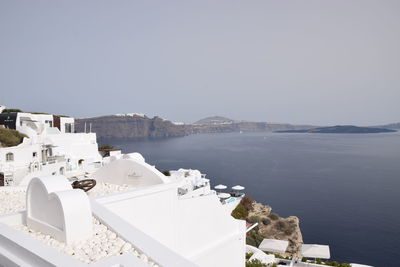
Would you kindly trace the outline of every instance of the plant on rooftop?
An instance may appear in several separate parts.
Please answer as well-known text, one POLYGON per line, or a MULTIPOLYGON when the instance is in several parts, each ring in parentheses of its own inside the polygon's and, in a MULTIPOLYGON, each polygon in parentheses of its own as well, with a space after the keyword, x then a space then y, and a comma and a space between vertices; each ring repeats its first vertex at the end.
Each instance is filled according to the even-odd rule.
POLYGON ((22 112, 22 110, 18 109, 5 109, 1 112, 4 113, 9 113, 22 112))
POLYGON ((246 244, 257 247, 260 245, 264 238, 259 232, 257 228, 257 227, 247 233, 246 238, 246 244))
POLYGON ((98 148, 100 150, 107 150, 114 149, 114 147, 110 145, 106 144, 107 145, 103 145, 98 148))
POLYGON ((171 176, 171 174, 169 170, 163 170, 156 168, 158 171, 162 173, 166 176, 171 176))
POLYGON ((165 176, 171 176, 170 171, 168 170, 165 170, 161 171, 165 176))
POLYGON ((248 211, 240 202, 234 210, 233 210, 231 214, 234 218, 239 219, 246 219, 248 215, 248 211))
POLYGON ((249 252, 251 253, 246 253, 246 260, 249 260, 254 253, 253 253, 249 252))
POLYGON ((327 261, 326 260, 325 265, 329 266, 344 267, 350 267, 352 266, 348 263, 340 263, 336 261, 331 261, 333 262, 327 261))
POLYGON ((325 262, 326 265, 333 266, 340 266, 340 263, 336 261, 332 261, 330 262, 329 261, 325 262))
POLYGON ((261 261, 257 259, 253 259, 253 260, 246 262, 246 267, 267 267, 267 265, 262 263, 261 261))
POLYGON ((28 137, 26 135, 19 132, 15 130, 3 128, 0 128, 0 144, 3 146, 7 147, 16 146, 22 143, 24 137, 28 137))

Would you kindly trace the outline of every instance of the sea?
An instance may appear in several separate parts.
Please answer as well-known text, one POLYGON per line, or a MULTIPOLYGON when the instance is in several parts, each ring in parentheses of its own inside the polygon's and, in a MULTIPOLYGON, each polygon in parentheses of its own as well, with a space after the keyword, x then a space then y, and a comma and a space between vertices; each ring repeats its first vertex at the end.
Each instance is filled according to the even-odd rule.
POLYGON ((206 174, 213 185, 224 184, 230 187, 238 184, 245 187, 245 193, 257 201, 271 206, 274 212, 284 217, 293 215, 299 217, 304 242, 308 244, 322 244, 330 246, 331 259, 341 262, 348 262, 391 267, 400 266, 400 132, 373 134, 321 134, 299 133, 242 133, 200 134, 183 137, 143 141, 113 140, 99 141, 122 149, 124 153, 139 152, 144 156, 147 162, 162 170, 175 170, 180 168, 197 169, 206 174))

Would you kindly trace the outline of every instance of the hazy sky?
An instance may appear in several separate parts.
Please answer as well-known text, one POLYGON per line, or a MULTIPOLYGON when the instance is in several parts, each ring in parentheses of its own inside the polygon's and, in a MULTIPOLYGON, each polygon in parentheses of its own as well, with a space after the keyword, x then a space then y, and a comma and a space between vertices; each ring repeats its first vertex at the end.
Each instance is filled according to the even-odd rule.
POLYGON ((176 121, 192 122, 205 116, 221 115, 236 119, 259 121, 323 124, 351 124, 366 125, 400 121, 400 0, 322 0, 292 1, 244 0, 240 1, 210 0, 154 1, 150 0, 108 1, 99 0, 39 1, 0 0, 0 104, 32 111, 40 111, 84 117, 118 113, 139 112, 152 116, 157 115, 176 121))

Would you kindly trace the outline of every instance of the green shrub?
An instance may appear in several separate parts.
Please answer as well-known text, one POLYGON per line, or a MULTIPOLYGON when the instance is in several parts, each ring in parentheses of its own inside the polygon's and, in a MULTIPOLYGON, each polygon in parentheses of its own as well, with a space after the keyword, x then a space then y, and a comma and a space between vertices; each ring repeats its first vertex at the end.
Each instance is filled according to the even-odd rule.
POLYGON ((233 210, 231 214, 234 218, 239 219, 246 219, 248 215, 248 211, 240 202, 234 210, 233 210))
POLYGON ((22 112, 22 110, 18 109, 5 109, 1 112, 4 113, 11 113, 22 112))
POLYGON ((267 216, 272 220, 278 220, 279 219, 279 215, 275 213, 271 213, 267 216))
POLYGON ((170 171, 168 170, 165 170, 161 171, 165 176, 171 176, 170 171))
POLYGON ((253 259, 253 260, 246 262, 246 267, 267 267, 267 265, 262 263, 261 262, 261 261, 257 259, 253 259))
POLYGON ((262 221, 262 222, 264 225, 268 225, 271 224, 271 220, 267 218, 263 218, 262 221))
POLYGON ((252 216, 251 215, 248 219, 247 217, 247 222, 250 223, 256 223, 260 221, 260 217, 255 215, 252 216))
POLYGON ((318 264, 322 264, 322 260, 320 259, 316 259, 316 263, 318 264))
POLYGON ((258 231, 256 228, 247 233, 246 238, 246 244, 257 247, 260 245, 264 238, 258 231))
POLYGON ((279 221, 275 223, 274 228, 280 231, 284 231, 287 227, 287 223, 284 221, 279 221))
POLYGON ((106 144, 107 145, 103 145, 98 148, 100 150, 107 150, 114 149, 114 147, 110 145, 106 144))
POLYGON ((252 198, 248 196, 244 196, 241 201, 240 204, 242 204, 245 208, 247 211, 251 211, 253 210, 253 206, 254 200, 252 198))
POLYGON ((307 258, 304 257, 300 260, 303 262, 307 262, 307 258))
POLYGON ((22 143, 24 137, 28 137, 26 135, 19 132, 15 130, 3 128, 0 128, 0 144, 3 146, 7 147, 16 146, 22 143))
POLYGON ((276 222, 274 226, 274 228, 278 230, 279 231, 283 232, 287 235, 291 235, 295 230, 297 225, 281 220, 277 222, 276 222))
POLYGON ((249 260, 254 253, 253 253, 249 252, 251 253, 246 253, 246 260, 249 260))

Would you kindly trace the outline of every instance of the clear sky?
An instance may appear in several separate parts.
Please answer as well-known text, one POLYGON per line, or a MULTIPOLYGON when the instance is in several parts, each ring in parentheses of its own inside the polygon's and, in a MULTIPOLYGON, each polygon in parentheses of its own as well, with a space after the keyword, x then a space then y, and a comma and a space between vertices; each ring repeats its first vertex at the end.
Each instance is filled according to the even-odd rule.
POLYGON ((344 124, 371 125, 400 121, 400 0, 299 0, 295 1, 243 0, 160 1, 78 0, 60 1, 0 0, 0 104, 32 111, 40 111, 84 117, 118 113, 139 112, 152 116, 157 115, 176 121, 192 122, 206 116, 219 115, 245 120, 319 124, 344 124))

